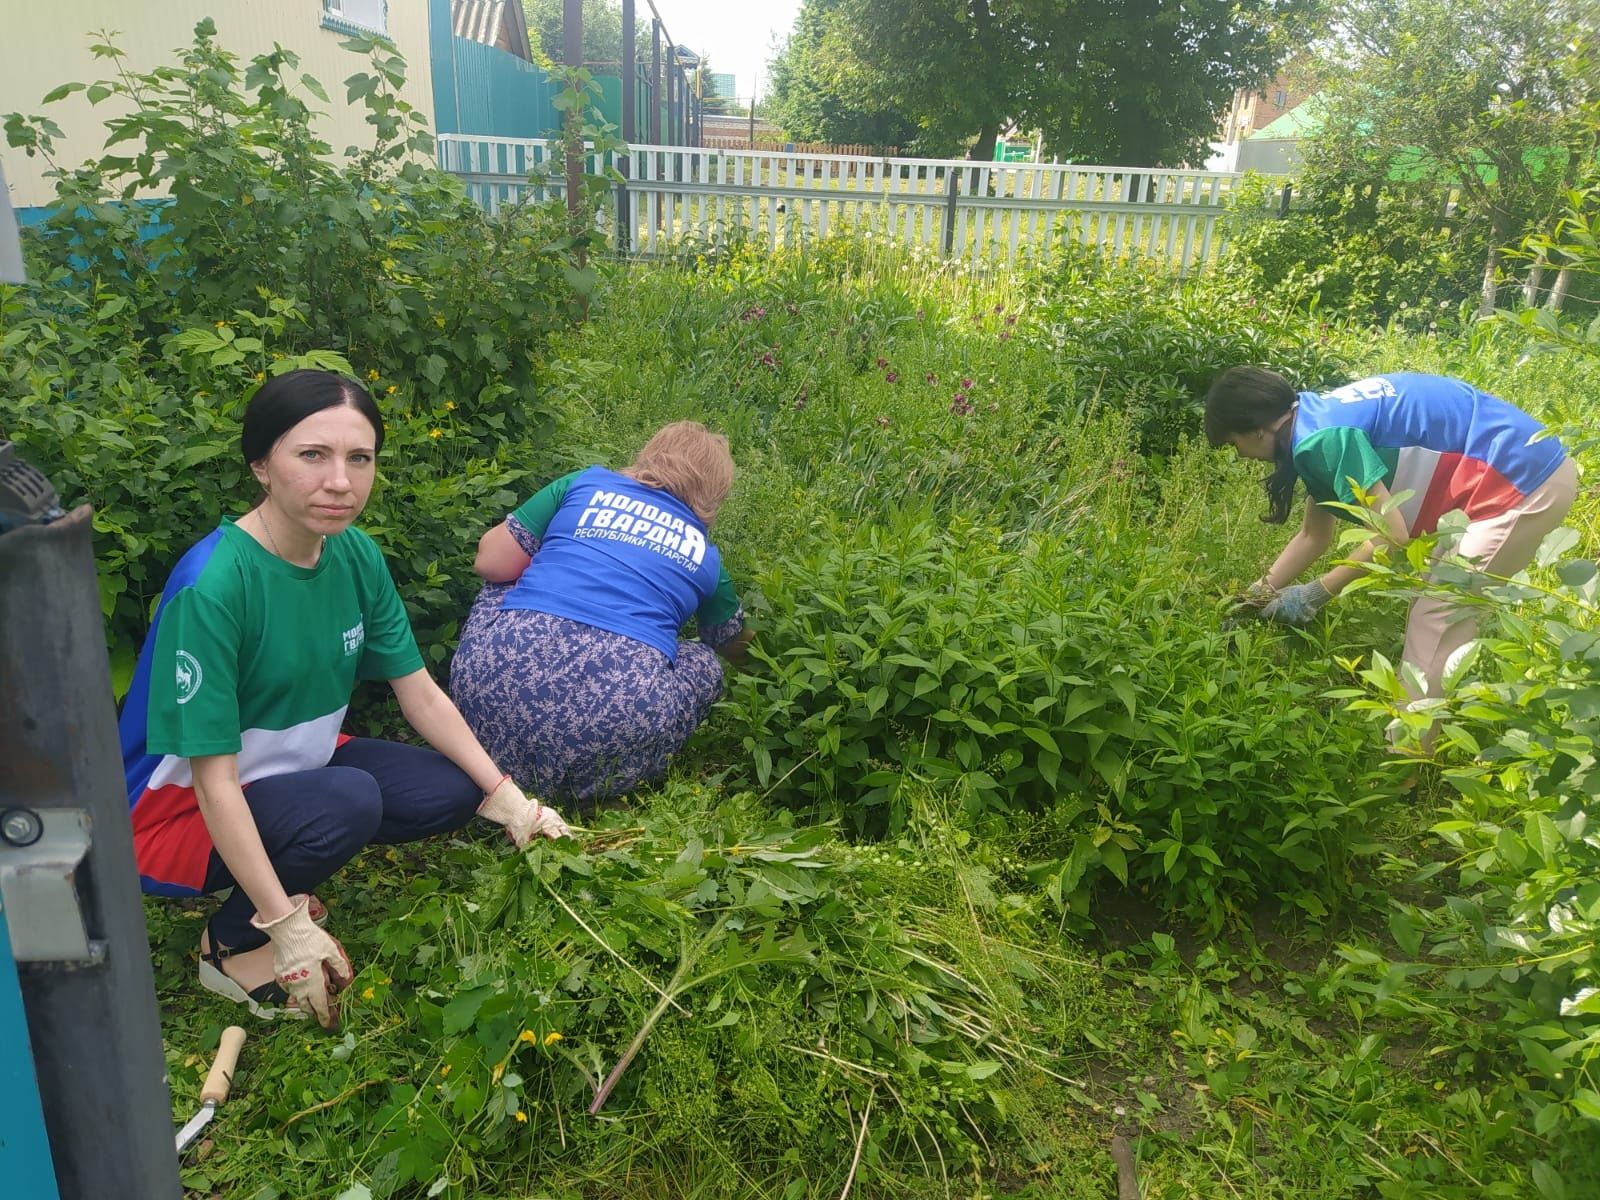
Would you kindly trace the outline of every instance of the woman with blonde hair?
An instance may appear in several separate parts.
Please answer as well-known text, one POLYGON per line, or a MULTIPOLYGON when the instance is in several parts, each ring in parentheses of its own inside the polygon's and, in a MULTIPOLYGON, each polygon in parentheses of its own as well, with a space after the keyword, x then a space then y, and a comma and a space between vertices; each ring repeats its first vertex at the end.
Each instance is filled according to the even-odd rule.
POLYGON ((480 539, 474 569, 486 582, 466 623, 451 669, 450 694, 478 737, 516 779, 547 797, 561 796, 586 806, 658 778, 722 692, 722 668, 716 654, 737 662, 750 640, 736 592, 708 533, 735 477, 727 440, 696 422, 680 421, 661 428, 623 471, 594 466, 560 477, 535 494, 480 539), (701 641, 679 641, 678 632, 692 615, 696 620, 701 641))

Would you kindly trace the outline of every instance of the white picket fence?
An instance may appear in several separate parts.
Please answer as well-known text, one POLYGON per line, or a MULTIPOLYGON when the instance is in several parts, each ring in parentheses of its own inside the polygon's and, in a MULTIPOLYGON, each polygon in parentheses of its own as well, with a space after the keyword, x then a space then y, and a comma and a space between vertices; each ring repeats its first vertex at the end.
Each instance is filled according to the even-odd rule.
MULTIPOLYGON (((653 256, 689 238, 711 242, 736 229, 776 247, 846 229, 980 263, 1005 264, 1048 256, 1064 235, 1117 257, 1139 254, 1165 259, 1183 271, 1207 263, 1223 247, 1219 222, 1241 173, 1144 168, 892 158, 827 154, 637 146, 615 163, 627 176, 602 219, 613 237, 625 227, 628 251, 653 256)), ((488 209, 562 192, 559 179, 530 184, 527 173, 550 163, 556 143, 450 134, 439 137, 440 166, 462 178, 476 201, 488 209)), ((602 164, 591 154, 587 169, 598 172, 602 164)))

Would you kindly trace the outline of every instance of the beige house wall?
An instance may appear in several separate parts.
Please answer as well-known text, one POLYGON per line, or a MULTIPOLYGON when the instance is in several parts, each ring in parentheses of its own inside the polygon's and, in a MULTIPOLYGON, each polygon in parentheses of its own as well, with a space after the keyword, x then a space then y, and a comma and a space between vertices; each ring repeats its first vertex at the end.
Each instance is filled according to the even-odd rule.
MULTIPOLYGON (((195 23, 208 16, 216 22, 218 44, 244 62, 278 44, 300 56, 299 71, 317 78, 329 95, 328 105, 305 92, 306 103, 321 113, 316 130, 340 156, 348 145, 370 146, 373 136, 362 105, 346 106, 343 80, 364 68, 364 58, 340 48, 349 32, 323 26, 324 0, 47 0, 23 3, 0 0, 0 112, 42 113, 52 118, 64 131, 55 151, 58 165, 71 168, 98 154, 105 139, 104 121, 115 112, 113 99, 92 107, 81 92, 45 107, 39 101, 62 82, 92 82, 113 75, 115 62, 94 57, 89 48, 100 30, 122 31, 112 39, 127 55, 120 61, 136 72, 176 61, 173 50, 190 44, 195 23)), ((408 64, 403 98, 432 120, 432 103, 427 0, 387 0, 387 33, 408 64)), ((48 203, 54 194, 42 159, 5 146, 0 138, 0 151, 14 206, 29 207, 48 203)), ((334 0, 349 13, 381 11, 383 0, 334 0)))

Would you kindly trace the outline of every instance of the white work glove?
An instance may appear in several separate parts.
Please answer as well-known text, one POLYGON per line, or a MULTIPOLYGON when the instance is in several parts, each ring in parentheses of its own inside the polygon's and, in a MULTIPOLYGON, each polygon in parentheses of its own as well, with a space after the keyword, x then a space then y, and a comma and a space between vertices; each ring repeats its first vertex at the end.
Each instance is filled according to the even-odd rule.
POLYGON ((526 797, 508 774, 489 795, 488 793, 477 814, 503 827, 518 849, 525 848, 537 834, 553 839, 570 836, 569 828, 556 810, 526 797))
POLYGON ((1330 601, 1331 595, 1318 579, 1305 584, 1292 586, 1281 590, 1261 611, 1261 616, 1265 619, 1293 626, 1303 626, 1309 623, 1320 609, 1330 601))
POLYGON ((324 1029, 336 1028, 339 1018, 338 994, 352 982, 354 972, 347 954, 339 941, 315 925, 311 918, 307 895, 290 896, 293 907, 287 914, 273 921, 262 923, 258 915, 251 918, 251 924, 270 938, 273 949, 273 964, 280 985, 300 1010, 312 1014, 324 1029))
POLYGON ((1277 596, 1278 590, 1263 576, 1248 587, 1243 594, 1243 599, 1247 606, 1260 607, 1265 605, 1277 596))

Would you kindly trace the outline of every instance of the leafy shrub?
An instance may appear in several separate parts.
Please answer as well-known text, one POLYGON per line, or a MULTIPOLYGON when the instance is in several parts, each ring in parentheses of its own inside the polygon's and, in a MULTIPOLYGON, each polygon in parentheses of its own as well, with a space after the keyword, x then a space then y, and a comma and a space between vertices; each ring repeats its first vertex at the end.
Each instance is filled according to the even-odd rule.
POLYGON ((1364 948, 1344 951, 1359 993, 1373 1008, 1431 1022, 1458 1050, 1457 1073, 1475 1081, 1496 1075, 1494 1102, 1520 1110, 1550 1149, 1544 1172, 1569 1171, 1565 1195, 1588 1194, 1600 1180, 1594 1170, 1600 1146, 1600 839, 1593 822, 1594 797, 1600 790, 1600 576, 1591 557, 1571 557, 1579 537, 1566 528, 1547 537, 1534 571, 1512 578, 1476 576, 1459 568, 1441 567, 1430 580, 1412 574, 1423 558, 1376 572, 1367 585, 1448 597, 1477 611, 1485 627, 1451 665, 1443 701, 1410 705, 1397 672, 1381 657, 1361 672, 1370 692, 1350 705, 1399 722, 1405 747, 1424 755, 1420 736, 1437 720, 1440 734, 1433 755, 1447 784, 1431 834, 1439 840, 1415 860, 1404 849, 1386 855, 1387 868, 1406 888, 1391 904, 1390 926, 1401 955, 1393 959, 1364 948), (1507 1054, 1519 1062, 1519 1072, 1501 1073, 1507 1054))
POLYGON ((858 832, 895 833, 912 821, 904 791, 918 782, 958 788, 970 818, 1048 811, 1057 835, 1034 842, 1038 879, 1058 901, 1082 909, 1090 885, 1107 876, 1160 896, 1163 902, 1212 926, 1260 892, 1280 889, 1317 914, 1341 886, 1363 822, 1359 781, 1365 731, 1318 701, 1326 679, 1315 662, 1298 663, 1271 632, 1219 629, 1220 609, 1175 600, 1168 581, 1175 562, 1160 546, 1104 519, 1106 511, 1087 496, 1076 521, 1060 531, 1010 536, 963 519, 941 520, 915 510, 886 526, 849 529, 821 520, 811 545, 757 575, 760 671, 734 680, 723 716, 754 765, 756 781, 789 803, 844 817, 858 832))
POLYGON ((1226 368, 1243 363, 1269 364, 1302 386, 1311 387, 1347 373, 1351 358, 1328 327, 1272 304, 1256 281, 1219 267, 1179 281, 1151 264, 1108 265, 1096 252, 1067 249, 1034 281, 1033 336, 1052 348, 1058 367, 1074 381, 1068 402, 1079 412, 1101 404, 1132 416, 1143 451, 1168 455, 1183 436, 1198 433, 1204 396, 1213 379, 1226 368))
POLYGON ((1439 217, 1439 192, 1391 185, 1375 192, 1326 179, 1319 190, 1297 197, 1286 217, 1269 216, 1264 194, 1269 181, 1257 178, 1238 191, 1229 220, 1229 243, 1220 265, 1252 279, 1257 289, 1272 289, 1298 305, 1380 325, 1398 317, 1424 329, 1443 315, 1451 316, 1476 290, 1484 250, 1480 235, 1464 235, 1439 217))
MULTIPOLYGON (((417 161, 433 147, 422 118, 397 97, 406 66, 387 41, 352 39, 345 47, 367 56, 370 69, 346 80, 348 101, 365 105, 374 143, 341 166, 313 134, 307 97, 327 100, 317 80, 294 72, 298 58, 286 49, 255 57, 246 69, 214 42, 214 24, 206 19, 177 64, 86 86, 94 103, 117 98, 132 111, 108 120, 110 154, 74 170, 57 170, 57 197, 31 248, 38 279, 101 289, 125 298, 135 339, 154 344, 172 332, 259 308, 263 296, 289 300, 305 318, 284 331, 281 350, 334 349, 363 371, 370 365, 407 380, 419 401, 470 400, 484 418, 533 423, 534 355, 547 336, 578 313, 564 251, 584 241, 565 236, 560 212, 525 208, 493 221, 475 207, 455 179, 417 161), (118 201, 163 191, 166 198, 134 205, 118 201)), ((49 122, 12 115, 7 124, 10 141, 50 151, 49 122)), ((86 88, 68 83, 46 99, 86 88)), ((121 52, 108 44, 96 50, 115 60, 121 52)))

